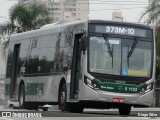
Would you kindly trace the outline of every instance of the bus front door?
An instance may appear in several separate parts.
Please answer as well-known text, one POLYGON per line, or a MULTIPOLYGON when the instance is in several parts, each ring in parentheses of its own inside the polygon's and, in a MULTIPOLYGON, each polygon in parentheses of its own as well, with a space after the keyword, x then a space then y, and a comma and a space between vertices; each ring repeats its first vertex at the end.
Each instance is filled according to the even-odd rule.
POLYGON ((14 47, 13 59, 12 64, 12 72, 11 81, 11 85, 10 98, 13 99, 15 98, 16 86, 17 79, 18 65, 19 54, 20 48, 20 44, 16 44, 14 47))
POLYGON ((71 76, 70 91, 70 99, 77 99, 76 95, 78 91, 79 87, 78 88, 79 84, 79 80, 81 75, 81 69, 80 65, 81 61, 81 54, 80 43, 80 39, 82 35, 83 34, 77 34, 79 35, 75 35, 74 45, 73 52, 72 65, 71 72, 71 76))

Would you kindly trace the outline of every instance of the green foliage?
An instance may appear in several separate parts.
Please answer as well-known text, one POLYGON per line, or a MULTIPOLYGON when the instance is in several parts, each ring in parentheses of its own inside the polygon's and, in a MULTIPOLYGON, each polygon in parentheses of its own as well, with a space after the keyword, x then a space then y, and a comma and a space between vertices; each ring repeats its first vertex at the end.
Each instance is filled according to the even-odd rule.
POLYGON ((37 29, 46 24, 50 23, 51 21, 51 19, 49 9, 46 5, 38 3, 29 3, 27 4, 17 4, 11 8, 9 14, 10 18, 9 22, 5 22, 7 23, 0 24, 0 44, 2 45, 3 49, 4 52, 7 47, 9 42, 9 38, 12 33, 15 32, 20 33, 18 32, 23 32, 37 29))
POLYGON ((151 4, 149 4, 149 5, 140 17, 139 21, 140 21, 147 16, 146 22, 148 25, 152 23, 157 24, 155 25, 159 25, 160 23, 160 18, 158 17, 160 14, 160 5, 158 4, 156 4, 156 0, 153 0, 151 4))
POLYGON ((39 28, 43 25, 51 22, 51 17, 48 15, 50 14, 49 11, 48 6, 47 8, 44 4, 34 3, 31 3, 27 4, 18 4, 14 6, 10 9, 10 19, 13 24, 16 23, 18 23, 19 28, 20 27, 22 32, 25 31, 33 30, 39 28))
POLYGON ((13 32, 16 27, 11 23, 9 22, 5 22, 7 23, 0 24, 0 42, 2 50, 1 48, 1 54, 4 56, 6 48, 8 47, 9 42, 9 38, 10 36, 13 32))
POLYGON ((10 34, 14 31, 15 27, 12 23, 8 22, 1 24, 0 25, 0 35, 2 36, 8 34, 10 34))

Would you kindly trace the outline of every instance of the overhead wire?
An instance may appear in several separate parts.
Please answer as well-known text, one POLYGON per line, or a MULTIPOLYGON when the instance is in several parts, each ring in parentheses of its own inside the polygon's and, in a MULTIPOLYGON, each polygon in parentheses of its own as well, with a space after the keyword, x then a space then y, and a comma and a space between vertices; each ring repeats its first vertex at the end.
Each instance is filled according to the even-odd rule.
POLYGON ((78 2, 74 3, 66 2, 55 2, 55 4, 60 3, 69 4, 67 5, 72 4, 70 5, 78 3, 79 4, 103 4, 116 5, 149 5, 149 3, 144 3, 146 4, 142 3, 144 4, 140 3, 142 4, 135 3, 137 4, 132 4, 124 3, 126 4, 122 3, 124 4, 116 3, 104 2, 105 3, 101 2, 96 2, 98 1, 94 2, 78 2))
MULTIPOLYGON (((117 10, 115 9, 94 9, 86 10, 80 9, 76 9, 76 11, 98 11, 111 10, 117 10)), ((121 9, 131 9, 144 8, 148 8, 146 7, 129 7, 127 8, 119 8, 121 9)), ((55 11, 66 10, 64 9, 57 9, 59 10, 55 10, 55 11)), ((117 8, 118 11, 120 9, 118 8, 117 8)), ((71 9, 72 9, 72 8, 71 7, 71 9)))
MULTIPOLYGON (((120 1, 121 0, 116 1, 110 0, 111 1, 107 0, 88 0, 90 1, 94 1, 98 2, 96 1, 103 2, 129 2, 142 3, 147 3, 149 2, 145 2, 135 1, 130 1, 126 0, 120 1)), ((76 0, 79 1, 87 1, 85 0, 76 0)))

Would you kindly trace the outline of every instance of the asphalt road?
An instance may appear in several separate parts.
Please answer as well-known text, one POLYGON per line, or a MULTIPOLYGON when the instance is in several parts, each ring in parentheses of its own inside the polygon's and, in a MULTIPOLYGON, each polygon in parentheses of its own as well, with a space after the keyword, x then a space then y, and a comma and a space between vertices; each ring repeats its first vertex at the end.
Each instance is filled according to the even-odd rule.
POLYGON ((140 109, 133 109, 130 115, 131 116, 120 116, 118 112, 118 110, 101 110, 89 109, 85 109, 83 113, 73 113, 57 111, 49 111, 45 112, 39 111, 34 111, 20 110, 16 110, 16 111, 12 109, 0 109, 2 111, 9 111, 14 112, 21 113, 21 114, 26 112, 26 114, 31 113, 39 113, 39 116, 37 118, 30 116, 30 118, 24 118, 15 116, 13 117, 0 117, 0 120, 23 120, 21 119, 28 120, 160 120, 160 117, 157 117, 153 115, 160 114, 160 109, 150 108, 142 108, 140 109), (154 113, 149 116, 145 116, 149 114, 150 113, 154 113), (49 117, 39 117, 41 116, 51 116, 49 117), (139 117, 140 116, 142 117, 139 117))
POLYGON ((90 118, 86 117, 73 117, 75 118, 71 117, 73 118, 67 117, 68 118, 62 117, 58 118, 56 117, 54 118, 22 118, 24 119, 20 118, 15 118, 17 119, 11 118, 4 118, 0 119, 1 120, 151 120, 148 118, 130 118, 132 117, 128 118, 125 118, 121 117, 117 118, 111 117, 88 117, 90 118))

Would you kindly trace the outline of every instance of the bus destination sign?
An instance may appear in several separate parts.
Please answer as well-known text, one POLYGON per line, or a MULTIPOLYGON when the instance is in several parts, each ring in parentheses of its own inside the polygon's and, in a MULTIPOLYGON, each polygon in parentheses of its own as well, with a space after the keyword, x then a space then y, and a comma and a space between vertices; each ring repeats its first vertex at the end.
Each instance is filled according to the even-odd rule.
POLYGON ((96 25, 95 28, 95 32, 101 33, 116 34, 122 35, 135 36, 142 37, 146 37, 146 30, 144 29, 135 28, 129 27, 117 26, 105 25, 107 26, 102 25, 104 26, 100 25, 96 25))

